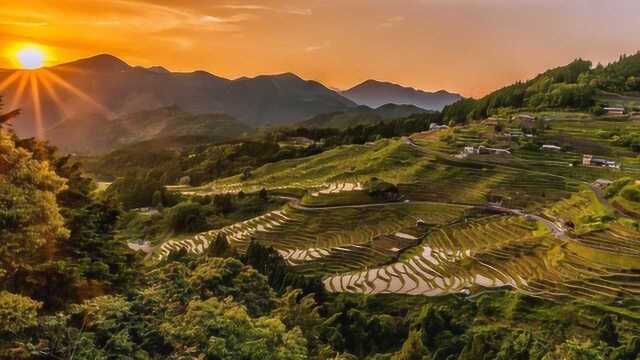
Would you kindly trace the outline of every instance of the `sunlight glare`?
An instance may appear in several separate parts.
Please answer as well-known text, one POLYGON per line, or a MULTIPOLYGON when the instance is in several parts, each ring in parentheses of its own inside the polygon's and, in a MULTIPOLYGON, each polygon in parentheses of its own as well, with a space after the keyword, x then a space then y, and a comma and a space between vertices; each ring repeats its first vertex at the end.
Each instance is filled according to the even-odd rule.
POLYGON ((34 47, 28 47, 19 50, 16 55, 17 59, 19 63, 22 67, 24 69, 32 70, 41 68, 44 64, 45 59, 45 55, 43 51, 34 47))

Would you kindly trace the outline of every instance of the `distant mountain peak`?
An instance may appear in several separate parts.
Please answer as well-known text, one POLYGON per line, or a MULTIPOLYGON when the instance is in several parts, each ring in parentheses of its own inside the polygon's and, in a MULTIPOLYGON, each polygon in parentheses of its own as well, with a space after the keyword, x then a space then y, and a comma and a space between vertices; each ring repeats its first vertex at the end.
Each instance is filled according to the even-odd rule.
POLYGON ((132 67, 124 61, 112 55, 108 54, 101 54, 87 58, 78 60, 73 62, 60 65, 60 67, 76 67, 88 70, 99 72, 121 71, 130 69, 132 67))
POLYGON ((463 97, 458 94, 452 93, 442 90, 435 92, 429 92, 389 82, 369 79, 341 93, 344 96, 358 104, 365 105, 375 108, 391 103, 401 105, 413 105, 424 109, 433 110, 440 110, 445 106, 455 102, 463 97))
POLYGON ((161 66, 152 66, 146 69, 149 70, 149 71, 160 74, 169 74, 170 72, 169 70, 161 66))

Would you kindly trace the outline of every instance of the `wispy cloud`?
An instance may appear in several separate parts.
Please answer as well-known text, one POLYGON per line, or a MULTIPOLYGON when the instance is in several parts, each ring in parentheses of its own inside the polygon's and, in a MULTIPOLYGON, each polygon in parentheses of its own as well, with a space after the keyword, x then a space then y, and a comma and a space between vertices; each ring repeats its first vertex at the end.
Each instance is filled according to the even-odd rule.
POLYGON ((296 15, 301 15, 305 16, 312 15, 313 13, 312 9, 306 8, 280 8, 269 6, 253 4, 240 4, 236 5, 223 5, 222 7, 226 9, 242 10, 255 11, 267 11, 281 13, 296 15))
POLYGON ((387 19, 378 26, 382 27, 386 27, 387 28, 395 26, 397 24, 405 21, 405 17, 403 16, 395 16, 387 19))
POLYGON ((327 48, 330 47, 331 43, 327 41, 326 41, 321 44, 307 46, 305 49, 306 52, 314 52, 322 50, 327 48))
POLYGON ((34 27, 46 26, 50 24, 49 23, 44 21, 33 22, 29 21, 12 21, 10 20, 6 21, 0 20, 0 25, 13 26, 34 27))

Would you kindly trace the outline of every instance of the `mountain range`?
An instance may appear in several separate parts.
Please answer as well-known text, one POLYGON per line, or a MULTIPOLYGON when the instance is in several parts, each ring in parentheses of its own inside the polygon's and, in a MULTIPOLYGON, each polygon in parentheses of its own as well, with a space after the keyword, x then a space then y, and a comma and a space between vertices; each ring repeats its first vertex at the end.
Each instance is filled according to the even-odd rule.
POLYGON ((461 95, 442 90, 435 92, 429 92, 399 85, 393 83, 374 80, 368 80, 348 90, 341 92, 343 96, 358 104, 376 108, 389 103, 413 105, 428 110, 441 110, 445 106, 462 99, 461 95))
MULTIPOLYGON (((5 111, 17 106, 23 110, 23 114, 14 124, 16 131, 23 136, 36 134, 36 103, 40 103, 42 118, 41 129, 55 129, 44 133, 46 137, 61 139, 59 123, 85 123, 77 126, 90 128, 96 121, 100 121, 126 118, 126 115, 142 111, 175 106, 190 114, 225 114, 253 127, 297 123, 321 114, 349 111, 361 104, 377 108, 388 103, 409 104, 426 109, 440 109, 444 104, 456 101, 459 95, 440 92, 432 94, 391 84, 371 80, 342 93, 330 89, 318 82, 303 79, 292 73, 246 77, 231 80, 203 71, 185 72, 172 72, 161 66, 147 68, 131 65, 111 55, 103 54, 51 67, 32 73, 19 70, 0 70, 0 96, 4 97, 5 111), (34 88, 40 89, 37 98, 33 96, 34 88), (8 80, 15 79, 10 85, 8 80)), ((66 124, 61 129, 70 129, 66 124)))
MULTIPOLYGON (((162 67, 143 68, 131 66, 119 59, 110 55, 99 55, 94 57, 56 66, 42 70, 43 76, 56 91, 53 97, 41 83, 40 99, 45 129, 63 120, 84 118, 95 113, 112 118, 139 111, 175 105, 188 112, 196 114, 209 113, 224 113, 251 125, 279 124, 300 121, 323 112, 343 110, 357 105, 315 81, 306 81, 291 73, 230 80, 202 71, 187 73, 170 72, 162 67), (64 80, 65 85, 54 79, 64 80)), ((24 116, 14 125, 19 132, 34 132, 31 119, 35 117, 32 97, 28 88, 21 104, 15 104, 24 110, 24 116)), ((15 93, 20 93, 21 81, 16 81, 2 92, 6 100, 13 99, 15 93)), ((13 75, 17 70, 1 70, 0 75, 0 84, 13 75)))

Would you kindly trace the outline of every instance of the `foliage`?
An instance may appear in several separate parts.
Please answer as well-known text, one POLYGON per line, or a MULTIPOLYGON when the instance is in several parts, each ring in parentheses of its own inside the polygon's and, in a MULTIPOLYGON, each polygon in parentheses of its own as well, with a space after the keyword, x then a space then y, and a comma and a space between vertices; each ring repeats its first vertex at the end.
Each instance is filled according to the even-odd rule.
POLYGON ((284 292, 287 288, 292 287, 300 288, 305 295, 313 293, 319 301, 326 297, 326 291, 323 284, 319 279, 307 277, 289 271, 286 262, 278 253, 275 249, 263 246, 253 240, 248 247, 242 259, 244 263, 254 268, 261 273, 266 275, 270 286, 279 292, 284 292))
POLYGON ((585 341, 583 342, 575 339, 571 339, 557 347, 555 351, 544 356, 543 360, 605 360, 605 354, 602 345, 594 343, 590 341, 585 341))
POLYGON ((594 103, 594 87, 587 83, 579 82, 580 76, 590 70, 592 62, 578 59, 567 65, 549 70, 526 82, 519 82, 496 91, 478 100, 464 99, 448 106, 443 109, 443 120, 458 123, 463 123, 470 119, 481 119, 498 114, 503 109, 515 109, 519 108, 540 109, 568 108, 585 109, 590 108, 594 103))
POLYGON ((132 172, 112 183, 104 192, 104 197, 119 203, 127 210, 135 208, 150 207, 159 203, 166 206, 168 195, 157 173, 152 172, 142 175, 132 172))
POLYGON ((2 242, 0 246, 0 266, 5 272, 3 282, 10 281, 18 269, 52 257, 51 250, 54 242, 65 239, 69 235, 68 231, 64 226, 64 220, 60 212, 60 208, 56 201, 56 195, 65 188, 65 180, 57 175, 48 162, 34 159, 33 154, 26 150, 16 146, 15 140, 11 134, 0 128, 0 238, 2 242))
POLYGON ((236 303, 245 306, 250 315, 263 315, 272 311, 275 294, 269 286, 266 277, 250 267, 243 265, 239 260, 232 258, 208 258, 200 265, 194 269, 188 280, 189 284, 204 298, 214 297, 223 298, 232 297, 236 303))
POLYGON ((41 307, 40 303, 19 295, 13 294, 3 290, 0 294, 0 333, 7 334, 16 335, 21 333, 27 329, 37 325, 37 312, 41 307))
POLYGON ((243 308, 234 303, 211 298, 203 301, 197 300, 190 302, 184 314, 178 316, 161 326, 161 334, 167 338, 167 342, 175 349, 174 354, 168 358, 201 357, 212 359, 248 359, 297 360, 306 358, 306 343, 299 329, 288 330, 278 319, 264 318, 252 319, 243 308))

